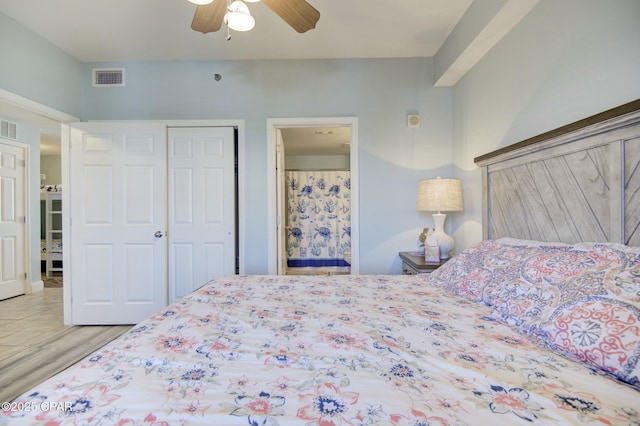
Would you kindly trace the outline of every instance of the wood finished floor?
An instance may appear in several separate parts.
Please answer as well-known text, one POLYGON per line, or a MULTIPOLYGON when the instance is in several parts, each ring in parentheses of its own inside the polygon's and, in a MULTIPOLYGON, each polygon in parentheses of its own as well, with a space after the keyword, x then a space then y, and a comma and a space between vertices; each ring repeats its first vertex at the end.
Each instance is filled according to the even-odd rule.
POLYGON ((62 288, 45 288, 43 291, 6 300, 0 301, 0 402, 10 401, 47 378, 75 363, 118 336, 128 330, 131 326, 64 326, 63 321, 63 309, 62 288))

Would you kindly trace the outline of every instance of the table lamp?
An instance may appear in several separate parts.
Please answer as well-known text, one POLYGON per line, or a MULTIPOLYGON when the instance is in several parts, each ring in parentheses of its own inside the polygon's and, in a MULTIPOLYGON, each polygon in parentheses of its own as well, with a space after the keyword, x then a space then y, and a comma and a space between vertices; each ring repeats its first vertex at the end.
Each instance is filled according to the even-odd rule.
POLYGON ((454 245, 454 239, 444 231, 444 223, 447 215, 441 212, 454 212, 463 210, 463 203, 461 183, 459 179, 438 178, 434 179, 419 180, 418 187, 416 210, 436 212, 433 216, 435 230, 433 234, 429 235, 429 240, 433 241, 437 241, 440 251, 440 259, 447 259, 454 245))

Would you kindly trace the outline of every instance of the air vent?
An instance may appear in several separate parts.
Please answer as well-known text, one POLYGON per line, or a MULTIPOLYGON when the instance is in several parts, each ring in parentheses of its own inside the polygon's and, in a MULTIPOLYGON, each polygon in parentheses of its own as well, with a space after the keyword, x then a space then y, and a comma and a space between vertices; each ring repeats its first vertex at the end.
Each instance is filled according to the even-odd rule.
POLYGON ((110 87, 125 86, 125 70, 122 68, 118 69, 93 69, 93 87, 110 87))
POLYGON ((0 120, 0 137, 17 140, 17 124, 15 123, 4 120, 0 120))

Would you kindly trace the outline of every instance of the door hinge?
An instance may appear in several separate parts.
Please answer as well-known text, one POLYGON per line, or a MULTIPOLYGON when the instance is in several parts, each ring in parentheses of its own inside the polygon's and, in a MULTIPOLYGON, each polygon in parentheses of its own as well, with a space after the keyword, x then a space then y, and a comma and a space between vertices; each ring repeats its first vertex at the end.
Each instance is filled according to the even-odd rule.
POLYGON ((19 160, 18 164, 19 166, 24 168, 25 166, 26 168, 26 160, 19 160))
POLYGON ((27 224, 25 223, 27 223, 27 218, 25 215, 23 218, 23 223, 27 224))
POLYGON ((27 272, 25 272, 24 274, 24 278, 26 281, 27 277, 27 272))

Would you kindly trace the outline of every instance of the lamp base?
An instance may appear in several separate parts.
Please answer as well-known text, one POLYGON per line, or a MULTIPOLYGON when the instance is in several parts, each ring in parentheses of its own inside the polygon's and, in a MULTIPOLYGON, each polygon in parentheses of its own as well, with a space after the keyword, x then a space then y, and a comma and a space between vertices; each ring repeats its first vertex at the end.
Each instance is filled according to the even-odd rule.
POLYGON ((435 229, 434 233, 429 236, 429 239, 436 242, 440 249, 440 258, 444 260, 449 258, 450 253, 453 248, 455 243, 453 238, 447 234, 444 230, 444 223, 446 218, 446 214, 438 213, 433 213, 433 217, 435 229))

